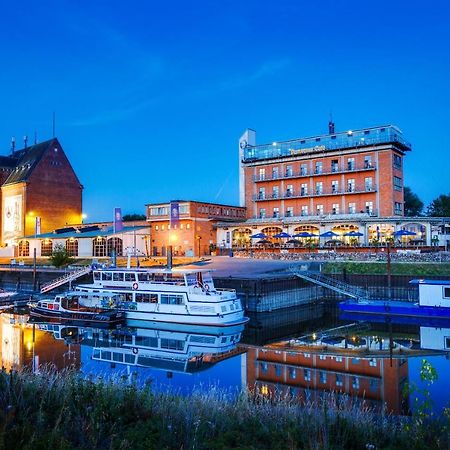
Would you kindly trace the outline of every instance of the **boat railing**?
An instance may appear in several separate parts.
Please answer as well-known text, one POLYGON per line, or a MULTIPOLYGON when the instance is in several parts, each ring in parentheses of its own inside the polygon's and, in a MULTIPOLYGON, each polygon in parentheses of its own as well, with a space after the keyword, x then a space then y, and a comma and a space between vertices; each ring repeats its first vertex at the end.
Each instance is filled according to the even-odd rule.
POLYGON ((216 291, 223 292, 236 293, 236 289, 226 288, 215 288, 216 291))

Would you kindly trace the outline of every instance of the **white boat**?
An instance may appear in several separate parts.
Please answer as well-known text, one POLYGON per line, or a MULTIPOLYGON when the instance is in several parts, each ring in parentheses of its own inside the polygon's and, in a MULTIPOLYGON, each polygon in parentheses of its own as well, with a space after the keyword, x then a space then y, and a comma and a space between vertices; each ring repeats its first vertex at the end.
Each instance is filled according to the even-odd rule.
MULTIPOLYGON (((121 295, 122 308, 126 313, 126 318, 130 320, 145 321, 168 322, 182 324, 214 326, 225 326, 238 325, 247 322, 242 305, 234 289, 219 289, 215 287, 210 271, 202 269, 147 269, 125 268, 104 268, 93 270, 93 283, 78 285, 75 290, 87 292, 91 294, 108 292, 121 295)), ((95 298, 90 294, 89 298, 95 298)), ((97 306, 93 304, 86 306, 97 306)))

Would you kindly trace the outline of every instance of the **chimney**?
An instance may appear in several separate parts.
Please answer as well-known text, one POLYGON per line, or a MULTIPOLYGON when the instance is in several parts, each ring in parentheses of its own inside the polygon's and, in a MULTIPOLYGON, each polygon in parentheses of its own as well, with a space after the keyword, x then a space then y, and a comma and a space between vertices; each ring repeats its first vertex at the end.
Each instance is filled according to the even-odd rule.
POLYGON ((328 125, 329 129, 329 133, 330 135, 335 133, 335 125, 331 118, 328 125))
POLYGON ((27 147, 28 137, 26 134, 23 139, 24 141, 24 149, 28 148, 27 147))
POLYGON ((15 137, 12 137, 11 140, 11 154, 14 155, 15 151, 15 137))

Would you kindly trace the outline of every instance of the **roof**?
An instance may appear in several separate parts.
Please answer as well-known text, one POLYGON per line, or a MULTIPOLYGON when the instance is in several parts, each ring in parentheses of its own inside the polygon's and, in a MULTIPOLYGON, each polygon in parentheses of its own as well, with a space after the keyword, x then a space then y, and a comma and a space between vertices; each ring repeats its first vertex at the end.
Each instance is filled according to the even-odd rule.
POLYGON ((14 165, 16 169, 12 171, 3 185, 28 181, 29 178, 34 169, 40 161, 45 153, 51 145, 54 145, 58 143, 58 139, 54 138, 52 139, 17 151, 9 158, 14 158, 16 162, 14 165))
POLYGON ((105 237, 109 236, 122 234, 127 233, 131 233, 135 231, 148 228, 149 227, 143 226, 129 227, 125 227, 120 231, 114 233, 114 226, 108 226, 100 229, 84 232, 82 232, 83 227, 80 227, 72 231, 57 234, 55 231, 47 233, 36 235, 30 235, 25 237, 25 239, 31 239, 35 238, 40 239, 55 239, 82 238, 105 237))
POLYGON ((410 284, 425 285, 437 285, 450 286, 450 280, 436 280, 418 279, 414 279, 409 282, 410 284))

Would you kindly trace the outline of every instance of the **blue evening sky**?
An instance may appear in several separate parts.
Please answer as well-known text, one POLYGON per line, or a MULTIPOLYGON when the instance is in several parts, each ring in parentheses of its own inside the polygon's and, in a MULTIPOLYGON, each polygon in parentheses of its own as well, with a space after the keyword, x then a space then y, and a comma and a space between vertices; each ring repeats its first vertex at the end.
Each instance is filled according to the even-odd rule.
POLYGON ((257 142, 261 143, 325 133, 331 110, 338 131, 391 123, 398 125, 414 148, 405 161, 405 182, 427 203, 440 193, 448 192, 450 100, 450 4, 446 1, 280 1, 164 1, 7 1, 1 5, 0 22, 1 61, 0 80, 1 97, 0 136, 4 155, 8 153, 11 135, 21 143, 23 134, 43 140, 51 137, 52 110, 57 112, 57 134, 85 188, 84 209, 90 220, 111 219, 113 206, 122 206, 124 212, 144 212, 144 204, 179 198, 204 200, 234 204, 238 203, 238 138, 247 126, 257 131, 257 142))

